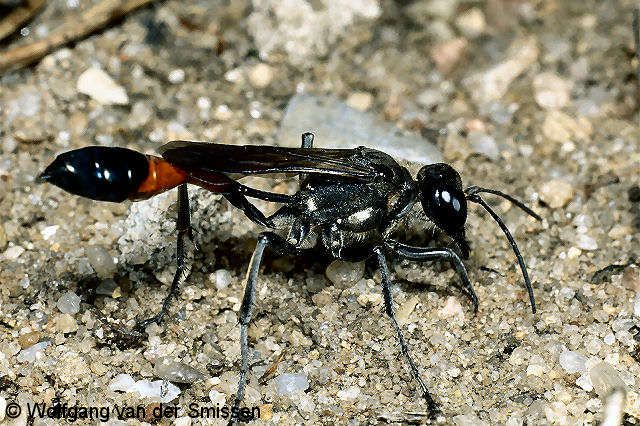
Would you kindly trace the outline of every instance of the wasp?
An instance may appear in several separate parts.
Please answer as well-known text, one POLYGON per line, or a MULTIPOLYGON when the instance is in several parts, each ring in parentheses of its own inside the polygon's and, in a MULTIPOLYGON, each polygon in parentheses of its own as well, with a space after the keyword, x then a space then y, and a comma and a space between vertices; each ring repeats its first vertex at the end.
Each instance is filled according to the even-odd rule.
POLYGON ((187 185, 192 184, 223 195, 232 205, 242 210, 249 219, 267 229, 259 234, 253 255, 249 263, 240 313, 240 334, 241 362, 239 383, 234 405, 237 409, 243 399, 249 368, 248 328, 253 315, 256 285, 263 255, 267 248, 279 254, 301 255, 311 249, 319 249, 335 259, 350 261, 374 259, 380 273, 384 307, 394 329, 403 356, 432 415, 438 413, 438 406, 420 375, 395 316, 388 260, 391 256, 419 262, 446 261, 453 266, 471 300, 475 312, 478 308, 478 300, 462 259, 468 259, 470 250, 465 231, 469 203, 478 204, 488 212, 506 237, 517 259, 534 313, 536 308, 533 290, 524 260, 512 235, 500 217, 480 195, 484 193, 503 197, 537 220, 542 218, 517 199, 498 190, 474 186, 463 189, 461 177, 449 164, 439 163, 422 166, 414 179, 408 169, 383 152, 371 148, 337 149, 313 148, 314 134, 304 132, 300 148, 248 145, 242 146, 190 141, 172 141, 159 148, 160 157, 143 154, 126 148, 90 146, 61 154, 37 177, 40 182, 49 182, 73 194, 96 200, 116 202, 145 199, 173 188, 178 187, 177 242, 177 269, 169 292, 159 313, 142 324, 162 321, 185 273, 184 236, 191 237, 191 231, 187 185), (407 244, 394 238, 394 232, 418 202, 430 223, 452 239, 455 247, 420 247, 407 244), (238 179, 250 175, 273 175, 282 173, 300 175, 299 191, 291 195, 264 191, 243 185, 238 179), (283 204, 275 213, 267 217, 248 199, 252 198, 283 204))

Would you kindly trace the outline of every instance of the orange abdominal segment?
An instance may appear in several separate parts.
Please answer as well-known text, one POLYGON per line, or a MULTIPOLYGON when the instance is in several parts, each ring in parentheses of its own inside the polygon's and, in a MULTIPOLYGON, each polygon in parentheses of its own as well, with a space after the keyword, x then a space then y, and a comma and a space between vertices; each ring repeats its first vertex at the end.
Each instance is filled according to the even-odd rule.
POLYGON ((149 172, 147 177, 138 188, 136 192, 128 197, 132 200, 140 200, 149 198, 155 195, 171 189, 179 185, 187 182, 188 174, 182 170, 172 165, 164 159, 155 156, 147 155, 149 167, 149 172))

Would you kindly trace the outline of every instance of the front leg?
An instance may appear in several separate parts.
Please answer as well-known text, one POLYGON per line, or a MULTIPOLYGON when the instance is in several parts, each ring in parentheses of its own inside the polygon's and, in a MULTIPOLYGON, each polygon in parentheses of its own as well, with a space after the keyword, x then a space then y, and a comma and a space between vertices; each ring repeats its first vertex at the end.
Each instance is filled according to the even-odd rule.
POLYGON ((407 245, 394 240, 386 240, 385 245, 396 254, 405 259, 416 261, 422 261, 443 260, 451 262, 462 281, 463 285, 472 301, 474 312, 477 312, 479 304, 477 296, 468 276, 465 266, 459 256, 451 248, 417 247, 407 245))
POLYGON ((402 331, 396 319, 393 304, 393 300, 391 290, 391 281, 386 259, 382 248, 378 247, 373 250, 378 262, 378 266, 381 274, 381 281, 384 300, 384 304, 386 313, 389 317, 395 330, 401 349, 401 351, 407 362, 410 368, 411 374, 413 378, 418 384, 422 392, 423 397, 427 403, 429 413, 432 419, 435 419, 439 411, 438 407, 421 377, 419 371, 410 354, 408 346, 403 336, 402 331))
POLYGON ((190 214, 187 184, 183 184, 178 187, 177 214, 176 226, 177 236, 176 258, 177 266, 169 292, 163 302, 162 307, 159 313, 152 317, 137 323, 136 328, 143 330, 150 324, 154 322, 160 324, 164 317, 167 313, 172 300, 177 293, 179 286, 187 277, 190 271, 191 265, 186 262, 184 239, 185 235, 192 240, 192 233, 190 223, 190 214))

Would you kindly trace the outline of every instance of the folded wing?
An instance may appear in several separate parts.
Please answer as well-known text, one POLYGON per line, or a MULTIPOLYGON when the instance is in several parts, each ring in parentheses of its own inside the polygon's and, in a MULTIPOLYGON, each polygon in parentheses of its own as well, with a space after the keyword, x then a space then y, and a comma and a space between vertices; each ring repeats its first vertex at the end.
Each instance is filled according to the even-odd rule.
POLYGON ((358 150, 354 149, 294 148, 252 145, 231 145, 202 142, 180 141, 172 141, 160 147, 159 152, 165 160, 192 175, 201 176, 222 174, 229 175, 259 175, 275 173, 312 173, 348 177, 367 180, 375 177, 375 172, 365 161, 359 161, 358 150))

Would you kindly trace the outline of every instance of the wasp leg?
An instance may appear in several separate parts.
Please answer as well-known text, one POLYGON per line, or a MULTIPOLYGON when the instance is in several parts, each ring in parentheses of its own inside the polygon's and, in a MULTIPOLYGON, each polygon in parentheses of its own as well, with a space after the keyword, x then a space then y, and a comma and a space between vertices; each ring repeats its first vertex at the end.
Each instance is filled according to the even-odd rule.
POLYGON ((287 237, 287 242, 293 246, 299 249, 309 234, 310 230, 310 225, 306 222, 298 218, 299 219, 294 220, 287 237))
POLYGON ((240 336, 241 358, 241 367, 237 393, 232 411, 236 415, 231 419, 230 424, 234 424, 240 421, 246 421, 251 419, 242 419, 240 413, 239 408, 243 398, 247 380, 249 357, 248 334, 248 329, 253 313, 256 286, 256 282, 265 248, 269 247, 276 252, 281 254, 294 253, 298 251, 283 238, 276 234, 271 232, 264 232, 259 235, 257 244, 250 262, 246 277, 245 290, 240 310, 240 336))
POLYGON ((177 268, 168 294, 163 301, 162 307, 159 313, 152 317, 137 323, 136 328, 143 330, 150 324, 154 322, 160 324, 162 320, 167 313, 171 302, 177 293, 179 285, 186 279, 192 266, 186 261, 184 240, 185 234, 191 241, 193 238, 190 223, 190 216, 188 192, 186 183, 178 186, 178 199, 176 227, 177 233, 177 243, 176 256, 177 268))
POLYGON ((391 292, 391 281, 386 259, 382 247, 377 247, 373 250, 377 258, 378 265, 381 275, 381 281, 384 300, 385 310, 391 321, 396 333, 401 349, 401 351, 407 362, 410 368, 412 377, 418 384, 425 400, 431 417, 435 418, 439 410, 437 405, 420 375, 419 371, 410 354, 408 346, 403 336, 402 331, 396 319, 393 306, 393 300, 391 292))
POLYGON ((236 189, 239 193, 244 195, 248 197, 259 199, 266 201, 286 204, 291 203, 295 198, 291 195, 264 191, 246 186, 242 184, 236 182, 236 189))
POLYGON ((230 193, 224 194, 225 198, 233 205, 238 208, 242 210, 247 217, 252 221, 257 224, 269 228, 273 228, 271 221, 267 219, 261 211, 256 207, 242 194, 238 192, 232 192, 230 193))
POLYGON ((418 261, 442 260, 451 262, 460 278, 466 291, 472 302, 474 312, 477 312, 479 304, 477 296, 473 287, 470 281, 465 267, 459 256, 455 252, 449 248, 417 247, 407 245, 393 240, 388 240, 385 244, 395 253, 401 257, 409 260, 418 261))

